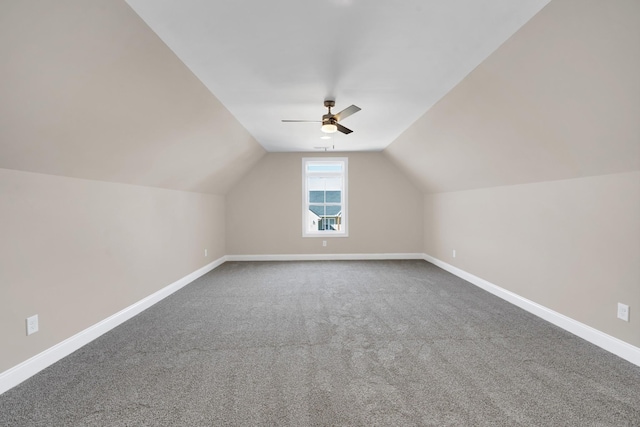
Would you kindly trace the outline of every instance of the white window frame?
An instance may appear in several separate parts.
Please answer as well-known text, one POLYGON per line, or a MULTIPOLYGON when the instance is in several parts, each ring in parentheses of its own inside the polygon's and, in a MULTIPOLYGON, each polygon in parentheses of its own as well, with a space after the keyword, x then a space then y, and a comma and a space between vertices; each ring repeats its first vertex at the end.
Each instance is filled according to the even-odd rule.
POLYGON ((302 161, 302 237, 348 237, 348 157, 304 157, 302 161), (309 193, 307 186, 309 176, 338 176, 342 177, 343 188, 341 190, 341 205, 342 209, 341 224, 341 230, 337 231, 333 230, 309 230, 307 222, 307 218, 309 207, 309 193), (307 172, 307 166, 310 163, 314 164, 329 163, 335 163, 340 161, 343 165, 343 172, 307 172))

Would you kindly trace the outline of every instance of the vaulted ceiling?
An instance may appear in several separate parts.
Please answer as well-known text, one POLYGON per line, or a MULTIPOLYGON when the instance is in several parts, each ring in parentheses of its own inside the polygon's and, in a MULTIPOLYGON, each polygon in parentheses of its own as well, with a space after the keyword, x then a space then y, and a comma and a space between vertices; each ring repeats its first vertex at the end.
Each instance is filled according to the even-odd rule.
POLYGON ((311 151, 318 146, 330 146, 340 151, 381 150, 385 148, 545 5, 549 0, 447 0, 408 0, 397 2, 378 0, 348 0, 196 1, 126 0, 168 46, 268 151, 311 151), (315 123, 281 123, 282 119, 319 120, 326 111, 322 104, 324 99, 335 99, 335 113, 354 103, 363 110, 347 119, 342 124, 355 131, 348 135, 333 133, 330 140, 321 139, 320 125, 315 123))
POLYGON ((418 1, 394 2, 351 0, 202 1, 100 0, 62 0, 57 2, 4 0, 0 7, 0 168, 223 195, 268 151, 308 151, 322 145, 338 151, 381 150, 426 192, 451 191, 640 170, 640 24, 640 3, 634 0, 597 1, 557 0, 418 1), (281 123, 281 119, 318 119, 325 111, 322 100, 335 97, 337 111, 354 103, 363 109, 343 122, 354 131, 351 135, 333 134, 332 140, 323 140, 317 123, 281 123))

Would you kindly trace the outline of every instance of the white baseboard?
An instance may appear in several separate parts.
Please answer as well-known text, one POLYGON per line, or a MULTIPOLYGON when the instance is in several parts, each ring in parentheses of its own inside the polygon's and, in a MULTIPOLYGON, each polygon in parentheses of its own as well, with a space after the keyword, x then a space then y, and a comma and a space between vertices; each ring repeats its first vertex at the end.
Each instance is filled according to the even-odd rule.
POLYGON ((589 326, 527 299, 458 268, 424 253, 423 259, 483 289, 565 330, 598 346, 640 367, 640 348, 632 345, 589 326))
POLYGON ((640 348, 634 346, 502 288, 429 255, 412 253, 391 253, 389 254, 310 254, 270 255, 230 255, 222 257, 186 276, 115 314, 0 374, 0 395, 8 390, 126 321, 227 261, 295 261, 318 260, 378 260, 423 259, 503 299, 612 353, 640 367, 640 348))
POLYGON ((333 260, 396 260, 419 259, 424 259, 424 254, 418 253, 372 253, 370 254, 287 254, 265 255, 227 255, 226 260, 229 261, 310 261, 333 260))
POLYGON ((195 271, 173 283, 107 318, 67 339, 15 366, 5 371, 0 374, 0 394, 12 388, 49 366, 138 314, 205 274, 222 264, 226 261, 226 257, 222 257, 195 271))

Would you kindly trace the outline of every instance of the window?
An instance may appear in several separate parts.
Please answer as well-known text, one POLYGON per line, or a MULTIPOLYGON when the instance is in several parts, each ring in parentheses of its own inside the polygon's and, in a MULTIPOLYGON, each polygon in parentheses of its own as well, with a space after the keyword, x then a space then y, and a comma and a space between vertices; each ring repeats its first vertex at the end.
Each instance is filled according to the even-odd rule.
POLYGON ((303 158, 303 237, 319 237, 334 236, 347 237, 347 158, 303 158))

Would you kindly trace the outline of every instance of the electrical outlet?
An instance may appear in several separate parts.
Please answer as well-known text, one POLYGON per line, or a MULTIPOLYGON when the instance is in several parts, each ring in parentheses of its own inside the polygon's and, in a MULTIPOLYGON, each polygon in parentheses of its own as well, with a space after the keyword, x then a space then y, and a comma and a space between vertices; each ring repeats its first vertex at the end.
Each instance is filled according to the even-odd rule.
POLYGON ((325 247, 327 246, 327 241, 325 240, 322 241, 322 246, 325 247))
POLYGON ((452 252, 452 257, 455 258, 456 258, 456 251, 454 248, 452 252))
POLYGON ((617 317, 620 319, 628 322, 629 320, 629 306, 618 302, 617 317))
POLYGON ((204 256, 207 257, 208 255, 208 250, 206 249, 204 249, 204 256))
POLYGON ((38 332, 39 328, 38 315, 33 315, 35 316, 28 317, 26 320, 26 331, 27 335, 30 335, 36 332, 38 332))

